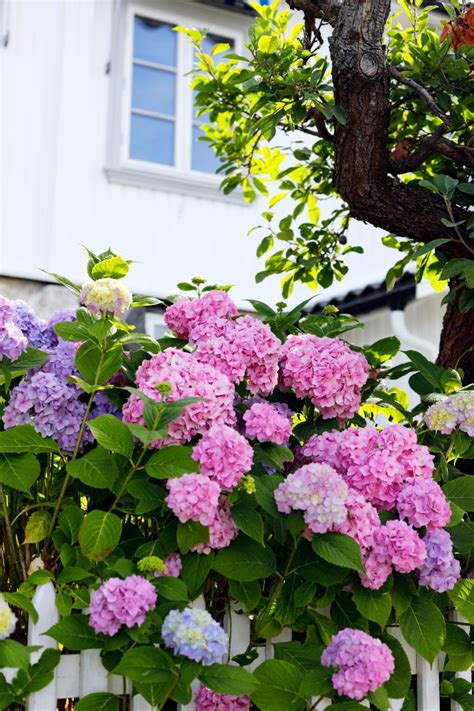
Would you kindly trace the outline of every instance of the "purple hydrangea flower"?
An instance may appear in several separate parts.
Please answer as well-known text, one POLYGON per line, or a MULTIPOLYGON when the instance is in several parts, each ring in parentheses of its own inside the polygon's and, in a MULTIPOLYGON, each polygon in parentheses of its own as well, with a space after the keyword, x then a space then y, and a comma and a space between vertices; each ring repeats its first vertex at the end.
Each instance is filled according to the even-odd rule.
POLYGON ((16 360, 26 349, 28 344, 27 339, 15 322, 15 309, 13 303, 7 298, 0 296, 0 362, 5 357, 11 360, 16 360))
POLYGON ((441 529, 426 534, 424 541, 426 548, 426 559, 424 563, 419 569, 419 585, 430 588, 440 593, 452 589, 460 576, 460 563, 453 557, 453 547, 451 538, 447 531, 441 529))

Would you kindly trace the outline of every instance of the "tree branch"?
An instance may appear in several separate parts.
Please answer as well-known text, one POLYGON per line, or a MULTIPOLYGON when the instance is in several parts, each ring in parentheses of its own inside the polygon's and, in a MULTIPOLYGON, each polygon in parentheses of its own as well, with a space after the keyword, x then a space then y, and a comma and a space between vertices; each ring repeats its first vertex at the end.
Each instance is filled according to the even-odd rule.
POLYGON ((393 66, 389 65, 389 72, 390 76, 399 82, 411 88, 420 96, 425 100, 432 112, 448 126, 450 126, 450 122, 448 118, 437 105, 430 93, 422 86, 412 79, 403 75, 398 69, 393 66))
POLYGON ((389 160, 389 172, 393 174, 401 174, 415 171, 435 152, 441 153, 459 165, 474 168, 474 148, 467 146, 461 146, 450 140, 445 138, 441 134, 445 131, 445 126, 440 126, 433 135, 429 136, 420 143, 419 147, 405 158, 398 160, 389 160))
POLYGON ((303 11, 305 16, 313 19, 320 19, 333 26, 336 22, 341 8, 343 4, 343 0, 287 0, 287 3, 291 9, 303 11))

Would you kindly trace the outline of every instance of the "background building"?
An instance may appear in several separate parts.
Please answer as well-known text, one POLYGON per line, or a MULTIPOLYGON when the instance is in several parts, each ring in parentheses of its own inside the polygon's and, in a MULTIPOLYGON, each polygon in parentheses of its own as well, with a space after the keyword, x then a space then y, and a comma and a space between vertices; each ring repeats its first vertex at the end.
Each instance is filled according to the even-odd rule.
MULTIPOLYGON (((234 297, 243 308, 248 297, 273 303, 281 299, 278 276, 255 285, 254 274, 263 267, 255 255, 257 240, 246 233, 259 222, 263 204, 247 205, 238 193, 228 197, 219 192, 214 156, 206 143, 196 141, 202 119, 196 121, 188 76, 193 64, 193 51, 185 37, 172 31, 175 24, 209 28, 208 44, 226 40, 241 52, 253 14, 242 0, 0 0, 1 155, 0 194, 0 293, 28 300, 44 315, 67 303, 67 293, 51 285, 41 269, 66 275, 80 282, 85 279, 83 243, 98 252, 110 246, 125 257, 142 261, 133 267, 128 284, 134 291, 162 297, 176 291, 176 282, 199 274, 209 280, 235 284, 234 297)), ((323 293, 321 300, 338 299, 343 309, 356 300, 359 315, 367 322, 366 332, 353 337, 365 343, 398 330, 405 344, 433 356, 440 328, 439 295, 411 290, 406 325, 401 317, 391 321, 390 306, 403 307, 406 300, 385 299, 379 287, 397 254, 380 245, 381 233, 366 224, 354 223, 351 237, 365 247, 365 255, 353 255, 347 277, 323 293), (381 298, 362 298, 378 292, 381 298), (411 333, 400 331, 407 326, 411 333)), ((146 325, 151 332, 160 333, 160 314, 150 314, 146 325)), ((293 303, 311 295, 303 286, 294 292, 293 303)))

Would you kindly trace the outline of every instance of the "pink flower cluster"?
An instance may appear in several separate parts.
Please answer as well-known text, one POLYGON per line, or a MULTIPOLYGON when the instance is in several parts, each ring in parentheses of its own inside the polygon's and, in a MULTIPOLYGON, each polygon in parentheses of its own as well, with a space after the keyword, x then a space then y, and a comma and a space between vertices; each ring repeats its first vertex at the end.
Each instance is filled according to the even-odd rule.
MULTIPOLYGON (((199 397, 200 401, 188 405, 177 419, 170 423, 166 439, 154 442, 152 446, 158 447, 164 444, 188 442, 193 436, 206 432, 212 425, 223 424, 231 425, 235 423, 235 414, 233 408, 235 392, 234 387, 227 377, 210 365, 198 362, 193 354, 170 348, 153 356, 139 367, 136 374, 136 386, 150 398, 157 401, 173 401, 188 397, 199 397), (171 392, 163 395, 156 387, 165 382, 170 384, 171 392)), ((123 408, 123 419, 125 423, 135 423, 143 425, 143 402, 138 396, 132 395, 123 408)))
POLYGON ((398 496, 404 484, 414 479, 431 479, 433 470, 433 458, 427 447, 418 444, 415 431, 397 424, 393 424, 381 430, 369 427, 358 429, 352 428, 341 431, 332 431, 311 437, 302 449, 302 455, 312 461, 329 463, 342 475, 350 487, 361 494, 378 509, 391 510, 395 508, 398 496))
POLYGON ((179 299, 165 310, 165 321, 169 328, 174 331, 179 338, 194 340, 193 336, 193 330, 197 336, 201 328, 206 324, 221 319, 226 319, 238 316, 238 309, 231 300, 227 292, 219 290, 213 290, 206 293, 200 298, 195 300, 179 299))
POLYGON ((195 552, 208 555, 213 550, 222 549, 228 547, 233 540, 237 537, 239 530, 232 518, 229 505, 222 501, 217 509, 214 517, 209 526, 209 537, 208 542, 199 544, 192 549, 195 552))
POLYGON ((102 633, 112 637, 117 633, 122 624, 130 628, 136 625, 142 625, 145 620, 146 613, 155 607, 157 599, 156 591, 153 585, 143 577, 136 575, 131 575, 123 580, 119 578, 110 578, 91 594, 91 601, 89 610, 90 618, 89 623, 96 633, 102 633))
POLYGON ((196 711, 249 711, 250 707, 250 698, 246 696, 223 695, 213 691, 201 684, 196 693, 194 699, 196 711))
POLYGON ((291 419, 274 405, 266 402, 256 402, 244 413, 243 417, 245 424, 245 431, 247 437, 256 439, 260 442, 271 442, 282 445, 287 444, 291 434, 292 426, 291 419))
POLYGON ((349 628, 345 628, 332 637, 331 643, 322 654, 321 662, 325 667, 336 666, 339 670, 332 675, 332 683, 338 694, 347 696, 358 701, 362 699, 370 692, 374 692, 387 681, 393 673, 395 666, 392 652, 386 644, 362 631, 349 628))
POLYGON ((209 526, 215 518, 219 501, 220 489, 219 484, 203 474, 186 474, 178 478, 168 479, 167 486, 169 493, 165 500, 167 504, 182 524, 190 520, 198 522, 204 526, 209 526))
POLYGON ((237 308, 225 292, 214 290, 193 301, 181 299, 167 309, 165 313, 166 322, 178 336, 189 339, 197 348, 195 355, 200 362, 211 365, 228 377, 231 382, 238 383, 245 379, 250 393, 266 395, 270 394, 276 386, 278 374, 278 361, 281 344, 269 327, 257 319, 249 316, 239 317, 237 308))
POLYGON ((274 496, 277 508, 280 512, 288 514, 293 510, 301 510, 309 533, 324 533, 331 530, 334 526, 343 523, 347 516, 347 510, 345 504, 348 494, 348 488, 341 476, 330 466, 322 464, 307 464, 288 476, 274 491, 274 496))
POLYGON ((193 458, 200 463, 200 471, 218 483, 222 490, 231 491, 245 474, 251 469, 253 460, 253 451, 245 438, 234 429, 225 425, 213 425, 203 436, 193 450, 193 458))
POLYGON ((338 338, 319 338, 310 334, 290 335, 281 349, 281 385, 285 388, 293 389, 299 398, 309 397, 325 419, 337 417, 342 420, 350 418, 357 412, 361 401, 361 388, 367 380, 369 372, 369 364, 363 355, 354 351, 346 344, 338 338))
POLYGON ((154 577, 179 577, 182 569, 182 560, 180 554, 176 552, 169 555, 165 558, 163 562, 166 567, 166 572, 156 571, 154 573, 154 577))
POLYGON ((398 495, 396 505, 400 516, 405 519, 415 528, 426 527, 429 532, 447 526, 451 517, 451 509, 441 488, 433 479, 416 478, 405 484, 398 495))
POLYGON ((347 512, 347 517, 342 523, 335 526, 333 530, 351 536, 359 545, 364 552, 373 545, 374 532, 380 527, 380 520, 377 511, 364 497, 350 488, 345 504, 347 512))
POLYGON ((400 573, 408 573, 413 571, 424 563, 426 556, 426 548, 424 543, 413 528, 403 521, 397 520, 390 520, 383 526, 379 526, 374 530, 372 547, 364 557, 364 564, 366 571, 366 576, 361 576, 361 581, 364 586, 373 589, 378 589, 383 585, 391 573, 393 568, 400 573))

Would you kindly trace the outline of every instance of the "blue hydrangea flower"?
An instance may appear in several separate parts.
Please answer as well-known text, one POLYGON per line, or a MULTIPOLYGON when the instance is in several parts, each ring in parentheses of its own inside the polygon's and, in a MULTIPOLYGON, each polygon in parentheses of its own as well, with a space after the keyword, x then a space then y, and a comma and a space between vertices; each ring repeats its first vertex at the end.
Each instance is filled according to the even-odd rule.
POLYGON ((162 628, 162 635, 165 645, 173 649, 174 653, 184 656, 197 662, 202 662, 205 666, 221 661, 222 656, 226 653, 228 644, 228 637, 222 628, 207 611, 187 607, 184 611, 172 610, 165 617, 162 628))

